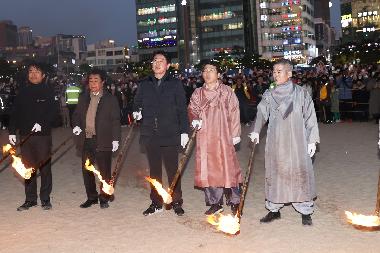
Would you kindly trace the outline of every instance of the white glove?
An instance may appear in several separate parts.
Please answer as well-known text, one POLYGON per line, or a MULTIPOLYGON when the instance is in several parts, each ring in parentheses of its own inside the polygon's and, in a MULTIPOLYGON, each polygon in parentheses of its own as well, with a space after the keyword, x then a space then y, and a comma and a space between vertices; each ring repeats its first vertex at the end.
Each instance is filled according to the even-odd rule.
POLYGON ((202 126, 202 120, 193 120, 191 124, 193 128, 193 129, 200 130, 202 126))
POLYGON ((9 140, 10 144, 15 145, 16 143, 16 135, 9 135, 9 140))
POLYGON ((184 149, 185 148, 187 143, 188 143, 189 139, 188 134, 184 133, 182 134, 181 135, 181 145, 184 149))
POLYGON ((77 135, 78 136, 82 131, 80 127, 79 126, 75 126, 73 129, 73 134, 77 135))
POLYGON ((259 144, 259 134, 255 132, 251 132, 248 136, 251 140, 251 142, 256 142, 256 144, 259 144))
POLYGON ((112 141, 112 152, 114 152, 118 150, 119 146, 119 141, 112 141))
POLYGON ((309 157, 313 157, 315 153, 316 149, 316 144, 314 143, 310 143, 312 144, 308 144, 308 154, 311 156, 309 157))
POLYGON ((240 137, 233 137, 233 145, 235 145, 239 143, 240 143, 241 139, 240 137))
POLYGON ((134 119, 138 121, 138 120, 142 119, 142 112, 140 111, 136 112, 133 112, 132 115, 134 119))
POLYGON ((34 132, 41 132, 41 126, 37 123, 35 123, 31 131, 34 132))

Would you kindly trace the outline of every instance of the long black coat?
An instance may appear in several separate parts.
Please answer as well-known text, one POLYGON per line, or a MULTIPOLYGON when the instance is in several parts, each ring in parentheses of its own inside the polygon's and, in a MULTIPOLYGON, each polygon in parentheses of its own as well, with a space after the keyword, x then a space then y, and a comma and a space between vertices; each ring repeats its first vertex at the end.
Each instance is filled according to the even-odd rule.
MULTIPOLYGON (((97 151, 112 151, 112 141, 120 141, 121 136, 120 117, 120 109, 116 97, 112 96, 108 91, 104 90, 103 95, 100 100, 98 105, 96 114, 95 123, 96 139, 97 151)), ((82 151, 85 138, 86 120, 86 116, 88 108, 90 101, 90 94, 86 91, 80 95, 78 103, 75 110, 73 114, 73 126, 79 126, 82 131, 78 138, 76 142, 78 151, 81 153, 82 151)))
POLYGON ((156 78, 152 76, 143 79, 139 84, 137 92, 134 101, 134 111, 138 111, 141 107, 142 111, 142 119, 140 143, 145 144, 155 132, 159 139, 160 146, 176 146, 180 144, 180 134, 189 132, 189 123, 187 114, 186 97, 181 81, 167 74, 161 80, 160 86, 158 88, 156 78))

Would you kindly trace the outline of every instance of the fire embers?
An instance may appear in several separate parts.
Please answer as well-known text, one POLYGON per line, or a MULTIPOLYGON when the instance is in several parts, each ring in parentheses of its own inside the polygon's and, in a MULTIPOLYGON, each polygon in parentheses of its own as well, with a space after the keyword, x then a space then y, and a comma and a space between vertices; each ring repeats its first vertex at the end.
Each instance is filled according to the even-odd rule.
POLYGON ((167 192, 163 187, 162 184, 155 179, 153 179, 149 177, 145 177, 145 179, 151 183, 155 188, 158 193, 162 198, 164 203, 166 204, 170 204, 172 202, 172 198, 170 194, 169 193, 168 194, 169 188, 167 192))
POLYGON ((216 214, 218 215, 211 215, 207 216, 207 221, 212 225, 216 226, 216 229, 225 233, 229 234, 234 235, 238 234, 240 230, 240 226, 239 219, 237 216, 233 216, 230 214, 226 215, 220 214, 216 214))
POLYGON ((360 214, 352 213, 348 211, 345 211, 346 216, 349 223, 350 223, 354 226, 360 229, 376 230, 380 228, 380 217, 375 215, 369 216, 364 215, 360 214))
POLYGON ((102 184, 102 191, 107 194, 109 195, 113 195, 114 191, 114 188, 112 184, 108 184, 102 177, 99 171, 91 164, 89 159, 86 159, 85 166, 85 168, 89 171, 93 172, 98 178, 99 180, 102 184))
POLYGON ((11 165, 16 171, 19 175, 25 179, 30 179, 35 169, 33 168, 26 168, 21 159, 21 158, 15 155, 16 154, 16 150, 9 144, 3 146, 3 155, 9 152, 12 158, 12 165, 11 165))

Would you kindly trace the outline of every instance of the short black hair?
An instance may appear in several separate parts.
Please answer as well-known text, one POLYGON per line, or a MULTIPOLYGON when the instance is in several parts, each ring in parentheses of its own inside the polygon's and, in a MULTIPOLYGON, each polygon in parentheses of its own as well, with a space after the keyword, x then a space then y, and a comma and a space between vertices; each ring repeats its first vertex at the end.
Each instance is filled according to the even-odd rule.
POLYGON ((155 52, 154 50, 152 57, 152 62, 154 58, 157 55, 163 55, 165 58, 167 62, 167 63, 171 63, 171 59, 169 55, 166 51, 162 50, 156 50, 155 52))
POLYGON ((214 60, 204 60, 202 63, 201 71, 203 72, 206 65, 210 65, 215 66, 218 73, 221 73, 221 70, 219 62, 218 62, 214 60))
POLYGON ((106 81, 107 75, 105 71, 97 68, 94 68, 90 70, 87 74, 87 83, 88 83, 90 75, 99 75, 101 80, 104 81, 106 81))
POLYGON ((43 64, 38 62, 32 62, 28 64, 27 67, 28 72, 30 69, 31 68, 33 67, 40 71, 44 76, 46 73, 46 72, 45 68, 43 64))

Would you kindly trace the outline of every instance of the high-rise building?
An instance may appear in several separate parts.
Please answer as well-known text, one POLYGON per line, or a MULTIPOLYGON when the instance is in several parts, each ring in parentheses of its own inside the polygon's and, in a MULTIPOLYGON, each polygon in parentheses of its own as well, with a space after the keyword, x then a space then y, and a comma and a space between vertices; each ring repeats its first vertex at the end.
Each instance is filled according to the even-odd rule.
POLYGON ((255 30, 256 20, 256 0, 168 0, 164 1, 142 0, 136 0, 137 16, 137 29, 138 43, 140 60, 149 60, 153 51, 163 47, 169 53, 176 63, 180 63, 180 67, 185 69, 191 67, 202 59, 212 58, 214 54, 220 51, 232 51, 233 48, 244 50, 251 53, 256 51, 257 47, 257 38, 255 30))
POLYGON ((379 39, 380 35, 380 0, 341 0, 341 12, 342 38, 342 43, 356 42, 365 41, 374 41, 379 39))
POLYGON ((154 1, 156 0, 136 0, 137 26, 137 35, 139 51, 139 58, 143 61, 150 60, 152 55, 153 51, 160 49, 165 49, 175 63, 179 61, 178 45, 180 41, 178 37, 179 29, 182 29, 183 25, 180 21, 181 8, 180 1, 176 0, 154 1))
POLYGON ((32 30, 31 28, 26 26, 21 26, 23 27, 19 27, 18 32, 18 45, 21 46, 28 46, 33 44, 32 30))
POLYGON ((86 50, 86 39, 84 35, 73 35, 57 34, 54 40, 55 43, 60 54, 65 53, 69 53, 71 52, 75 54, 75 60, 79 60, 77 61, 83 60, 86 50))
POLYGON ((128 51, 127 47, 117 46, 114 40, 106 40, 93 44, 87 46, 87 54, 86 61, 89 65, 109 71, 113 71, 117 69, 117 67, 122 67, 125 63, 128 58, 129 58, 128 51))
POLYGON ((321 55, 325 56, 326 58, 330 59, 331 55, 331 50, 334 45, 335 47, 335 30, 328 25, 322 18, 315 18, 314 20, 315 24, 315 28, 316 46, 318 50, 318 54, 321 55))
POLYGON ((331 0, 315 0, 314 3, 314 9, 315 15, 313 15, 317 18, 321 18, 323 21, 325 23, 330 26, 330 9, 329 2, 330 4, 331 0))
POLYGON ((17 30, 17 26, 12 23, 14 22, 7 20, 2 20, 4 21, 0 21, 0 48, 9 47, 16 47, 18 43, 18 37, 17 30))
POLYGON ((200 55, 200 59, 211 58, 215 55, 214 54, 220 51, 232 51, 233 48, 238 48, 245 49, 244 18, 245 19, 243 8, 243 1, 239 0, 222 0, 218 1, 202 0, 196 0, 197 13, 199 24, 199 33, 200 55))
POLYGON ((314 17, 314 0, 256 0, 257 14, 257 28, 259 53, 264 58, 271 60, 283 57, 292 60, 296 62, 305 63, 317 55, 315 36, 314 17))

